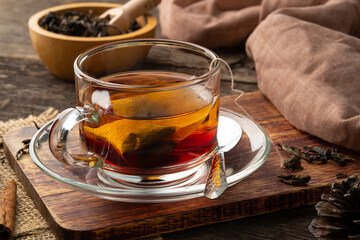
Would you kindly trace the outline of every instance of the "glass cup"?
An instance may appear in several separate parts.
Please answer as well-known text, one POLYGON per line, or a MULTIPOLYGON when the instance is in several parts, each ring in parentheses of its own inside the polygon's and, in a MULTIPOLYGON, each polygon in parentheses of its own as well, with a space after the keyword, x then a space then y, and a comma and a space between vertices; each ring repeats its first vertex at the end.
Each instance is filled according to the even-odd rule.
POLYGON ((217 146, 217 131, 219 111, 220 73, 220 64, 215 53, 203 47, 194 44, 178 41, 154 39, 141 39, 107 44, 89 50, 79 56, 74 62, 75 80, 78 106, 63 111, 54 121, 49 134, 49 146, 53 155, 60 161, 71 166, 81 166, 98 168, 104 174, 114 180, 142 186, 164 185, 184 181, 198 170, 204 162, 215 157, 217 146), (71 153, 67 141, 71 130, 76 124, 79 128, 79 141, 74 144, 82 149, 81 153, 71 153))

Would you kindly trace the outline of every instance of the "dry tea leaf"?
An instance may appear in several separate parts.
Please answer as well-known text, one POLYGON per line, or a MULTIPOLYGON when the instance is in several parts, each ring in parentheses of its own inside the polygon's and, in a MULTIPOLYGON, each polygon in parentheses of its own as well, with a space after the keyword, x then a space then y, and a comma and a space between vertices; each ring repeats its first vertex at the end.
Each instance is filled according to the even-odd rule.
POLYGON ((284 160, 284 166, 288 169, 292 171, 296 171, 303 170, 303 166, 302 168, 301 163, 300 159, 301 160, 298 156, 293 155, 289 158, 284 160))
POLYGON ((287 153, 290 157, 295 156, 299 158, 299 159, 303 159, 305 160, 309 163, 327 163, 329 159, 335 162, 340 166, 344 166, 349 162, 353 161, 353 159, 347 157, 343 154, 340 152, 339 148, 335 147, 328 149, 322 148, 318 146, 311 147, 307 146, 303 147, 303 149, 296 147, 292 146, 288 146, 284 144, 278 144, 279 147, 283 150, 287 152, 287 153))
POLYGON ((23 145, 23 147, 17 151, 16 156, 15 155, 16 160, 20 160, 20 158, 21 158, 23 154, 28 154, 29 148, 29 146, 31 139, 26 139, 22 141, 23 145))
POLYGON ((311 177, 308 175, 280 175, 277 177, 281 180, 280 181, 290 185, 303 186, 304 186, 310 181, 311 177))
POLYGON ((340 173, 339 172, 336 176, 337 179, 348 178, 348 175, 340 173))

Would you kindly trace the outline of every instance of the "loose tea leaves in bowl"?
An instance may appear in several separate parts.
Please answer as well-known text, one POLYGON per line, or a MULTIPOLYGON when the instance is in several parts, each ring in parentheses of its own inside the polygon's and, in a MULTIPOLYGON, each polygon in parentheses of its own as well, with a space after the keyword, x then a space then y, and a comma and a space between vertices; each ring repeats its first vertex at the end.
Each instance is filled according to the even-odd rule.
MULTIPOLYGON (((96 46, 112 42, 129 40, 141 38, 154 38, 158 22, 156 18, 149 13, 143 14, 135 19, 137 23, 141 26, 136 31, 134 27, 131 28, 132 32, 127 32, 124 34, 112 34, 109 36, 100 36, 99 32, 95 31, 91 37, 85 37, 84 32, 82 34, 66 33, 71 35, 66 35, 62 33, 53 32, 40 24, 42 22, 46 23, 54 28, 55 24, 55 16, 44 18, 51 12, 58 16, 67 12, 65 11, 76 11, 85 15, 91 10, 91 16, 96 16, 100 17, 103 13, 110 9, 122 7, 121 4, 98 2, 84 2, 82 3, 74 3, 58 5, 37 12, 29 18, 28 24, 31 40, 37 53, 44 64, 53 74, 60 78, 65 80, 74 81, 74 72, 73 67, 76 57, 87 50, 96 46)), ((112 33, 111 28, 108 26, 107 31, 112 33)), ((70 20, 63 20, 67 22, 70 20)))
POLYGON ((86 14, 75 11, 67 11, 63 14, 57 15, 53 12, 50 12, 44 17, 39 21, 39 25, 46 30, 56 33, 72 36, 85 37, 100 37, 109 36, 108 32, 108 28, 113 28, 118 31, 118 34, 122 34, 138 30, 142 27, 135 21, 131 25, 128 31, 125 32, 115 26, 109 24, 110 18, 101 18, 98 16, 93 16, 92 9, 86 14))

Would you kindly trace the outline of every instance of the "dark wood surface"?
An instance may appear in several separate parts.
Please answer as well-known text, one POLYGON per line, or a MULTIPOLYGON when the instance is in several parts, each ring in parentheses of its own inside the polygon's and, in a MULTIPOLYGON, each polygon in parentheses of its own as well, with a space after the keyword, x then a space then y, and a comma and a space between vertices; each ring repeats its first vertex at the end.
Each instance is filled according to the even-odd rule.
MULTIPOLYGON (((240 182, 228 189, 219 199, 211 200, 204 197, 170 203, 140 204, 110 201, 86 195, 60 184, 43 173, 37 168, 28 155, 22 157, 18 162, 15 158, 16 152, 22 145, 22 140, 31 137, 37 131, 35 127, 26 127, 9 132, 4 138, 5 152, 7 158, 15 170, 21 181, 59 238, 64 239, 72 239, 78 237, 82 239, 96 239, 100 236, 105 236, 109 239, 144 237, 203 225, 293 208, 316 203, 319 201, 321 194, 328 190, 332 182, 342 180, 336 180, 336 174, 340 172, 347 175, 360 174, 360 156, 353 152, 344 151, 356 161, 340 168, 336 163, 332 162, 325 164, 312 164, 302 163, 304 170, 300 173, 309 175, 313 177, 307 186, 292 186, 282 183, 278 180, 277 175, 291 173, 280 166, 281 160, 277 151, 273 148, 266 162, 255 172, 240 182)), ((272 140, 276 143, 299 146, 320 146, 330 148, 331 145, 294 128, 286 121, 269 101, 259 92, 245 94, 240 100, 240 103, 250 114, 267 132, 272 140)), ((238 112, 242 112, 233 102, 234 96, 221 97, 221 106, 238 112)), ((238 154, 246 155, 247 147, 243 147, 225 154, 225 159, 239 158, 238 154)), ((241 141, 247 141, 244 136, 241 141)), ((293 229, 294 225, 287 228, 293 229)), ((48 158, 54 158, 50 154, 48 158)), ((302 234, 306 235, 306 230, 302 234)))
MULTIPOLYGON (((27 27, 27 20, 34 13, 42 9, 56 5, 73 2, 83 2, 91 0, 51 0, 47 1, 25 0, 20 1, 10 0, 0 0, 0 121, 5 121, 14 118, 25 117, 30 114, 39 114, 51 105, 60 110, 75 104, 75 89, 73 83, 58 79, 49 73, 37 56, 32 46, 27 27)), ((307 227, 316 214, 313 205, 292 210, 286 210, 268 214, 220 223, 162 235, 155 239, 188 239, 192 240, 209 239, 307 239, 313 239, 312 235, 308 232, 307 227)), ((238 75, 238 80, 242 82, 236 86, 246 91, 252 91, 257 90, 256 79, 253 62, 245 57, 243 45, 236 49, 214 49, 218 54, 230 63, 232 68, 238 75)), ((225 80, 228 76, 223 70, 222 95, 231 95, 230 82, 225 80)), ((123 3, 125 0, 109 0, 108 2, 123 3)), ((161 32, 158 28, 156 36, 161 37, 161 32)), ((156 9, 152 13, 157 14, 156 9)))

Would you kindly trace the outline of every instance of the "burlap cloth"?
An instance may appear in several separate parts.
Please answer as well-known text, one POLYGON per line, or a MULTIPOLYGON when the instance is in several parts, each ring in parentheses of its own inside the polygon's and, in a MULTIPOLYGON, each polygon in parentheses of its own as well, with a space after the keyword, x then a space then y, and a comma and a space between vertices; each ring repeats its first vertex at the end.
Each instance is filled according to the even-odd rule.
POLYGON ((162 32, 165 37, 197 43, 210 48, 241 45, 246 41, 246 51, 255 63, 259 88, 293 126, 332 143, 339 144, 351 149, 360 150, 360 38, 360 0, 252 0, 244 1, 222 0, 168 0, 160 2, 159 11, 159 16, 162 32))
MULTIPOLYGON (((0 162, 0 189, 2 189, 4 184, 7 180, 13 179, 17 184, 17 201, 15 225, 14 236, 15 239, 28 240, 37 240, 44 239, 48 240, 55 239, 55 237, 45 221, 22 185, 6 159, 5 158, 1 164, 0 162)), ((3 159, 4 155, 3 142, 3 137, 5 133, 13 129, 29 125, 34 125, 33 121, 40 125, 44 124, 55 117, 59 113, 55 110, 51 108, 37 116, 30 116, 24 119, 10 120, 6 122, 0 121, 0 159, 3 159)))

